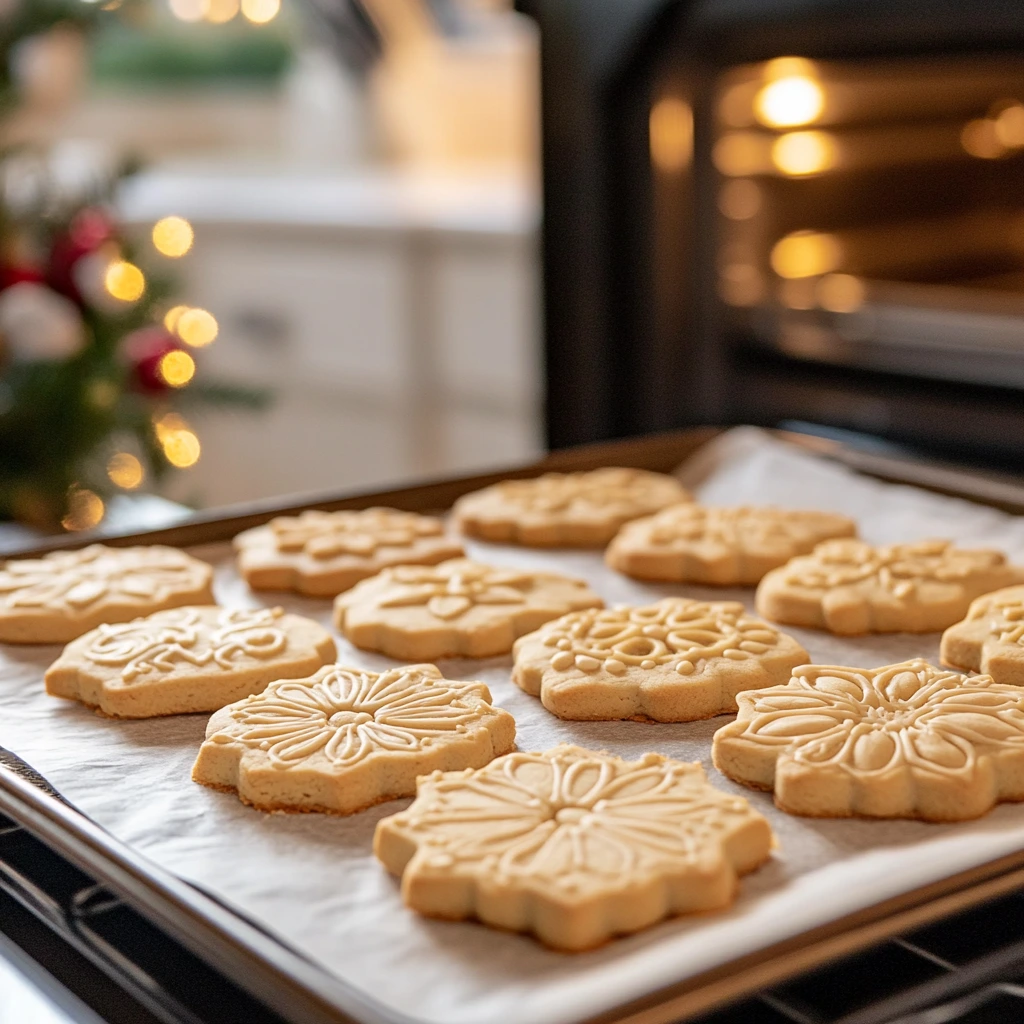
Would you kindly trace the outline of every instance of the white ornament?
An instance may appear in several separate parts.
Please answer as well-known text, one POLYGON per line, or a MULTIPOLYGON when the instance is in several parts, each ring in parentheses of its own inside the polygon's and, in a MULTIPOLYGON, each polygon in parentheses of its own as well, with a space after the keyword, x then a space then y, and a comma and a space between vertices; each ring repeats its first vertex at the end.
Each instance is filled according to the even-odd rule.
POLYGON ((25 362, 67 359, 80 351, 85 342, 84 324, 77 306, 70 300, 44 285, 32 282, 20 282, 0 292, 0 335, 13 360, 25 362))

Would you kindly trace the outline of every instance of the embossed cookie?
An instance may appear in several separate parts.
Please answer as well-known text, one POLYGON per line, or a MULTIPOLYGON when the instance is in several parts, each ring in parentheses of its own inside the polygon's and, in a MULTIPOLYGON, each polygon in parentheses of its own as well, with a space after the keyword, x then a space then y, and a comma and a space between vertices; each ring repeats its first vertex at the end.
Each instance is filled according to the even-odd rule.
POLYGON ((944 539, 877 547, 856 540, 835 540, 819 544, 811 555, 797 557, 764 577, 757 590, 756 607, 761 615, 776 622, 826 629, 841 636, 877 632, 928 632, 942 630, 963 617, 974 598, 1024 579, 1024 568, 1007 564, 1004 554, 988 549, 958 549, 944 539))
POLYGON ((366 510, 329 512, 308 510, 295 517, 277 517, 265 525, 242 532, 234 539, 240 572, 253 589, 290 590, 313 596, 332 597, 386 567, 399 564, 434 564, 463 554, 461 543, 447 534, 441 519, 387 508, 371 508, 366 510))
POLYGON ((66 643, 102 623, 125 621, 160 610, 191 604, 212 603, 212 566, 177 549, 160 546, 116 548, 95 544, 76 551, 53 552, 40 558, 12 560, 0 565, 0 643, 66 643))
POLYGON ((213 711, 265 688, 271 681, 308 675, 335 658, 335 643, 317 622, 276 609, 234 610, 208 605, 167 610, 126 623, 102 625, 71 642, 45 675, 46 689, 51 695, 78 700, 109 715, 130 718, 213 711))
POLYGON ((774 790, 776 805, 789 813, 822 817, 918 818, 933 821, 967 820, 982 815, 1000 801, 1024 800, 1024 689, 996 684, 989 676, 965 677, 917 659, 876 669, 815 665, 800 666, 787 685, 739 695, 737 720, 716 731, 713 742, 713 762, 726 776, 757 789, 774 790))
POLYGON ((682 598, 667 598, 649 606, 572 612, 515 641, 512 680, 528 693, 538 696, 545 707, 560 718, 578 720, 603 720, 638 718, 664 722, 692 721, 735 711, 737 692, 776 685, 787 681, 793 668, 810 660, 807 651, 795 640, 748 614, 739 602, 703 602, 682 598))
POLYGON ((262 810, 317 811, 348 814, 384 801, 415 794, 417 775, 479 767, 514 748, 515 724, 511 714, 492 706, 490 693, 484 683, 446 680, 433 665, 416 665, 380 673, 328 665, 309 678, 271 683, 263 693, 230 705, 213 714, 193 771, 193 780, 208 786, 235 791, 242 801, 262 810))
POLYGON ((430 660, 453 656, 488 657, 509 652, 516 638, 572 610, 602 606, 603 602, 584 582, 551 573, 499 569, 465 559, 455 559, 434 567, 401 566, 386 570, 336 598, 335 607, 336 627, 356 646, 407 660, 430 660))
POLYGON ((452 511, 463 533, 492 541, 540 547, 604 547, 625 522, 688 499, 689 495, 675 479, 667 475, 627 468, 606 468, 588 472, 550 473, 531 479, 505 481, 464 496, 457 501, 452 511))
POLYGON ((960 669, 988 674, 998 683, 1024 687, 1024 585, 1002 589, 979 598, 972 603, 965 619, 945 630, 941 641, 940 658, 943 663, 960 669))
POLYGON ((783 565, 792 557, 812 551, 815 545, 827 539, 856 536, 856 524, 850 518, 832 513, 761 507, 706 507, 686 502, 624 525, 606 551, 605 560, 610 567, 638 579, 730 585, 755 585, 769 570, 783 565))
POLYGON ((475 771, 436 773, 419 781, 416 799, 408 809, 378 822, 373 851, 391 873, 401 876, 402 897, 410 908, 428 916, 459 920, 474 917, 491 926, 533 934, 548 946, 570 951, 590 949, 615 936, 638 931, 673 915, 726 908, 735 898, 739 878, 768 859, 773 838, 768 822, 741 798, 718 791, 707 782, 701 766, 647 754, 635 762, 565 744, 545 753, 511 753, 475 771))

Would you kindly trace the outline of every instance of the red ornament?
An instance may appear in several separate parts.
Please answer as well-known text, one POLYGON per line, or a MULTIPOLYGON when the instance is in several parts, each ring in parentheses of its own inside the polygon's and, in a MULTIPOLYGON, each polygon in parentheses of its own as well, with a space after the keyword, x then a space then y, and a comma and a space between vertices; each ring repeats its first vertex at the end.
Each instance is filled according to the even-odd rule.
POLYGON ((181 348, 173 336, 163 327, 158 324, 134 331, 123 340, 124 353, 134 372, 135 383, 138 389, 148 394, 163 394, 170 389, 160 372, 160 362, 167 353, 181 348))
POLYGON ((105 212, 98 208, 90 207, 79 211, 72 220, 66 233, 58 235, 53 241, 46 280, 51 287, 81 302, 82 298, 73 276, 74 265, 80 258, 95 251, 114 236, 114 226, 105 212))
POLYGON ((26 282, 33 283, 43 283, 44 275, 38 268, 25 265, 9 265, 0 267, 0 291, 13 285, 26 282))

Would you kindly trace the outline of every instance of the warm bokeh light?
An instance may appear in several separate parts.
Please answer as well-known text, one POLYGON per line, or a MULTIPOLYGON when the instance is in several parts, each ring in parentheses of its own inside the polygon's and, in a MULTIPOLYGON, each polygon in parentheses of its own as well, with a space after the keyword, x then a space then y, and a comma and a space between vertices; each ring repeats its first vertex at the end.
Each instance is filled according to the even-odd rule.
POLYGON ((663 97, 652 106, 649 118, 649 143, 652 163, 660 171, 668 173, 679 172, 688 166, 692 156, 693 134, 693 118, 691 106, 678 97, 663 97))
POLYGON ((823 172, 835 166, 836 160, 836 148, 832 136, 822 131, 801 131, 784 134, 775 140, 771 152, 771 158, 774 165, 781 173, 791 176, 805 176, 823 172))
POLYGON ((777 291, 779 301, 788 308, 795 310, 809 310, 814 308, 816 304, 816 299, 813 279, 802 278, 781 281, 777 291))
POLYGON ((995 118, 993 126, 996 138, 1003 145, 1008 148, 1017 148, 1024 147, 1024 105, 1017 102, 1003 109, 995 118))
POLYGON ((1000 139, 996 131, 996 123, 993 119, 983 118, 970 121, 964 127, 961 133, 961 143, 965 151, 972 156, 983 159, 998 159, 1006 153, 1006 147, 1000 139))
POLYGON ((241 9, 244 17, 254 24, 264 24, 274 19, 280 11, 281 0, 241 0, 241 9))
POLYGON ((68 503, 68 512, 62 520, 62 526, 69 531, 78 531, 91 529, 100 523, 106 510, 101 498, 92 491, 84 488, 75 487, 69 492, 68 503))
POLYGON ((712 151, 712 161, 719 172, 730 177, 741 177, 769 172, 772 166, 771 159, 770 137, 763 133, 743 131, 734 131, 726 134, 717 140, 712 151))
POLYGON ((112 456, 107 465, 107 474, 112 483, 125 490, 133 490, 140 486, 144 479, 145 473, 142 463, 135 455, 125 452, 121 452, 112 456))
POLYGON ((760 187, 749 179, 741 178, 724 183, 718 194, 718 209, 727 219, 740 221, 752 218, 761 210, 762 196, 760 187))
POLYGON ((736 306, 750 306, 756 304, 764 294, 764 284, 761 274, 754 265, 747 263, 729 263, 721 268, 719 274, 719 295, 726 303, 736 306))
POLYGON ((169 413, 154 421, 154 430, 165 457, 176 468, 188 468, 197 462, 201 454, 201 446, 197 436, 182 417, 174 413, 169 413))
POLYGON ((792 75, 769 82, 758 93, 754 102, 754 112, 759 122, 770 127, 791 127, 813 123, 820 115, 824 107, 825 95, 821 85, 812 78, 802 75, 792 75))
POLYGON ((115 260, 108 265, 104 277, 104 287, 112 297, 125 302, 135 302, 144 294, 146 284, 144 275, 140 269, 133 264, 123 260, 115 260))
POLYGON ((816 77, 817 71, 815 64, 807 58, 794 56, 783 56, 771 60, 765 63, 762 69, 762 77, 764 81, 769 81, 799 76, 806 77, 816 77))
POLYGON ((198 22, 203 18, 207 4, 207 0, 168 0, 170 11, 178 19, 185 22, 198 22))
POLYGON ((170 308, 164 316, 163 321, 164 327, 171 333, 175 333, 179 319, 190 307, 183 305, 177 305, 170 308))
POLYGON ((179 216, 168 216, 157 221, 152 230, 152 240, 155 247, 162 255, 172 258, 177 258, 183 256, 191 249, 194 238, 194 234, 191 224, 185 219, 179 216))
POLYGON ((213 315, 203 308, 190 308, 182 312, 178 318, 174 329, 183 342, 193 347, 203 347, 212 343, 218 335, 219 329, 217 321, 213 315))
POLYGON ((866 293, 865 286, 859 278, 848 274, 830 273, 820 279, 817 285, 817 301, 822 308, 830 312, 843 313, 854 312, 863 305, 866 293))
POLYGON ((164 355, 159 361, 159 373, 161 377, 169 386, 177 388, 183 387, 189 383, 194 376, 196 367, 193 359, 188 353, 181 350, 172 350, 164 355))
POLYGON ((770 261, 773 270, 781 277, 789 279, 816 276, 834 271, 842 258, 842 249, 837 239, 831 234, 806 230, 801 230, 790 234, 777 241, 771 250, 770 261))
POLYGON ((239 0, 205 0, 203 16, 206 21, 215 24, 221 24, 229 22, 238 14, 240 7, 239 0))

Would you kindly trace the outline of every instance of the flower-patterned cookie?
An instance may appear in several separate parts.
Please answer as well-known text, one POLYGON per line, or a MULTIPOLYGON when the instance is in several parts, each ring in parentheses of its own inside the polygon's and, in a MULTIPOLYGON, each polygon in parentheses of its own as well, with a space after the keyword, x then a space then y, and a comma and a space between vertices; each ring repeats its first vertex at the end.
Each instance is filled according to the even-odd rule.
POLYGON ((689 493, 671 476, 636 469, 605 468, 587 472, 548 473, 536 478, 505 481, 466 495, 457 501, 452 511, 463 533, 486 540, 540 547, 604 547, 625 522, 689 499, 689 493))
POLYGON ((602 606, 602 601, 584 582, 551 573, 519 571, 490 567, 467 559, 455 559, 433 567, 401 566, 386 570, 339 596, 335 603, 336 625, 355 646, 407 660, 430 660, 453 656, 486 657, 507 653, 520 636, 569 611, 602 606))
POLYGON ((335 658, 335 643, 317 622, 276 609, 238 610, 206 605, 165 610, 127 623, 105 624, 71 642, 45 675, 46 690, 54 696, 78 700, 111 716, 134 718, 213 711, 263 689, 274 680, 309 675, 335 658))
POLYGON ((834 540, 819 544, 811 555, 798 557, 765 575, 756 592, 756 609, 765 617, 776 622, 826 629, 839 635, 855 635, 873 632, 930 632, 944 629, 965 616, 971 601, 984 593, 1024 580, 1024 567, 1009 565, 1001 552, 985 549, 958 549, 945 539, 876 547, 857 540, 834 540))
POLYGON ((312 596, 333 597, 388 566, 402 564, 434 564, 463 554, 462 544, 446 533, 443 522, 439 518, 386 508, 371 508, 363 510, 327 512, 309 509, 297 516, 277 517, 265 525, 242 532, 234 539, 240 573, 252 588, 260 590, 290 590, 312 596))
POLYGON ((310 678, 274 682, 263 691, 214 713, 192 772, 195 782, 235 792, 243 802, 262 810, 319 811, 346 815, 384 801, 415 794, 417 776, 432 772, 481 767, 514 747, 516 723, 506 711, 492 706, 489 690, 483 683, 446 680, 434 665, 417 665, 378 673, 335 665, 323 668, 310 678))
POLYGON ((648 606, 574 612, 549 623, 515 642, 513 681, 528 693, 539 696, 544 706, 558 717, 576 720, 604 720, 636 718, 665 722, 692 721, 735 711, 737 692, 776 685, 789 680, 792 668, 810 661, 807 651, 795 640, 748 614, 739 602, 707 602, 670 597, 648 606))
POLYGON ((966 677, 917 659, 876 669, 813 665, 800 667, 787 685, 738 695, 738 719, 716 731, 713 742, 714 764, 727 776, 752 787, 774 791, 776 805, 790 813, 822 817, 862 816, 950 821, 976 818, 999 802, 1024 800, 1024 689, 996 684, 989 676, 966 677))
POLYGON ((947 629, 942 636, 940 655, 942 662, 955 668, 988 674, 998 683, 1024 686, 1024 585, 1002 589, 979 598, 972 603, 965 619, 947 629))
POLYGON ((856 536, 856 524, 850 518, 834 513, 761 507, 707 507, 686 503, 667 508, 653 516, 635 520, 623 526, 606 551, 606 564, 625 574, 640 579, 730 585, 755 585, 770 570, 783 565, 792 557, 810 552, 822 540, 856 536))
POLYGON ((104 622, 122 622, 163 609, 212 602, 212 566, 173 548, 159 546, 116 548, 95 544, 76 551, 53 552, 40 558, 12 560, 0 565, 0 641, 11 643, 66 643, 104 622))
POLYGON ((718 791, 709 784, 700 765, 671 760, 652 753, 635 762, 565 744, 545 753, 511 753, 476 771, 436 773, 419 781, 416 799, 408 809, 378 822, 373 850, 389 871, 400 876, 404 903, 424 915, 452 919, 476 917, 488 925, 533 934, 549 946, 568 951, 589 949, 615 936, 638 931, 673 915, 726 908, 736 896, 738 878, 767 860, 773 840, 768 822, 741 798, 718 791))

